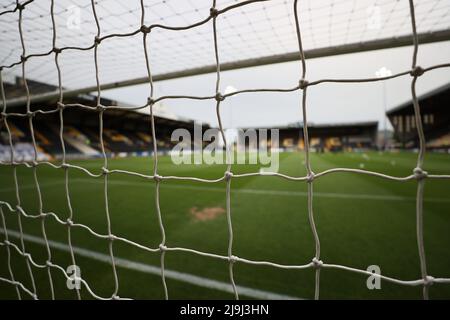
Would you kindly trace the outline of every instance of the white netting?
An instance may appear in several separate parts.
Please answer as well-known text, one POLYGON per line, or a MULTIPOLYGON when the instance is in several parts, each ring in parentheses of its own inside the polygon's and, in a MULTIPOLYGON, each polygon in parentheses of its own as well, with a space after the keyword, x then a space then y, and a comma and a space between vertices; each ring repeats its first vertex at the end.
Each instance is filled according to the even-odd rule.
MULTIPOLYGON (((303 3, 299 14, 302 21, 302 36, 304 51, 350 44, 357 44, 387 38, 397 38, 410 34, 408 1, 375 0, 341 0, 337 1, 319 0, 308 0, 303 3)), ((160 0, 144 2, 144 8, 146 13, 144 24, 153 26, 150 46, 152 50, 152 74, 159 75, 213 64, 213 41, 208 23, 199 24, 195 29, 184 27, 209 19, 209 9, 211 5, 210 0, 160 0), (163 26, 178 27, 177 31, 163 26)), ((220 50, 222 63, 251 59, 298 51, 295 33, 295 21, 290 0, 272 0, 245 4, 246 1, 224 0, 217 4, 219 10, 238 4, 240 8, 219 16, 220 29, 218 40, 222 45, 220 50)), ((138 0, 126 1, 102 0, 96 2, 96 10, 101 29, 101 39, 110 38, 99 47, 98 55, 102 71, 100 75, 102 82, 115 82, 146 76, 143 66, 145 62, 141 50, 141 40, 139 35, 141 8, 138 0)), ((91 53, 84 50, 93 49, 93 40, 97 32, 95 20, 91 12, 90 0, 69 1, 63 0, 55 2, 54 21, 58 31, 56 36, 57 44, 65 53, 59 57, 64 75, 64 87, 72 89, 94 85, 95 77, 91 53), (80 10, 79 25, 70 27, 73 4, 80 10)), ((43 59, 29 59, 27 71, 28 78, 55 85, 58 83, 52 59, 43 57, 52 55, 53 28, 49 10, 50 0, 32 1, 23 12, 23 36, 27 43, 27 56, 39 55, 43 59)), ((450 29, 450 0, 422 0, 415 3, 418 33, 431 34, 437 31, 450 29)), ((0 65, 9 66, 20 62, 21 44, 17 35, 17 14, 3 14, 0 23, 2 42, 0 49, 0 65)), ((4 78, 20 75, 20 68, 6 68, 4 78)), ((15 9, 15 2, 4 7, 6 11, 15 9)))
MULTIPOLYGON (((305 45, 314 47, 319 41, 332 45, 337 37, 333 32, 341 32, 344 42, 356 39, 367 41, 365 32, 353 34, 356 23, 363 23, 356 17, 360 1, 338 1, 326 10, 319 10, 327 16, 324 26, 315 26, 313 21, 322 20, 313 17, 301 24, 299 15, 305 10, 324 2, 306 2, 300 10, 298 1, 273 1, 255 0, 226 2, 219 7, 214 0, 204 7, 192 6, 193 1, 186 1, 187 8, 169 5, 174 3, 166 0, 150 5, 141 0, 138 7, 125 7, 122 1, 85 1, 84 7, 91 9, 92 16, 88 18, 94 27, 89 30, 92 36, 69 37, 57 28, 57 21, 64 8, 57 5, 55 0, 51 0, 48 7, 30 0, 23 2, 12 2, 4 6, 1 13, 2 33, 6 40, 0 51, 3 58, 0 77, 3 106, 1 116, 9 137, 10 151, 10 160, 0 164, 12 167, 15 185, 16 204, 0 200, 0 211, 3 227, 4 239, 0 244, 6 247, 10 278, 0 277, 0 280, 15 285, 19 299, 22 291, 37 299, 33 268, 47 269, 52 298, 56 298, 51 272, 60 272, 69 279, 64 268, 52 261, 52 253, 46 234, 45 220, 51 217, 67 228, 72 263, 76 264, 71 237, 71 228, 83 228, 96 237, 109 240, 109 253, 114 279, 114 290, 109 297, 102 297, 96 294, 85 280, 81 279, 84 286, 95 299, 119 299, 119 285, 114 254, 114 242, 119 241, 149 252, 161 252, 161 275, 166 299, 170 296, 165 279, 165 252, 170 251, 181 251, 216 259, 228 261, 230 282, 237 299, 239 295, 234 279, 233 268, 235 263, 262 265, 285 269, 315 269, 315 298, 319 299, 320 272, 321 268, 331 268, 373 276, 369 271, 321 261, 319 236, 316 229, 313 212, 313 188, 315 180, 327 175, 340 172, 368 175, 384 179, 403 182, 417 179, 416 217, 417 239, 422 278, 415 280, 403 280, 381 275, 383 280, 402 285, 423 287, 423 296, 427 299, 429 286, 433 283, 450 283, 450 278, 440 278, 429 275, 427 271, 423 235, 423 204, 424 186, 426 179, 450 179, 450 175, 429 175, 422 169, 425 152, 425 141, 416 89, 416 80, 430 70, 450 67, 450 63, 437 65, 424 69, 417 65, 418 41, 418 26, 430 31, 448 27, 449 21, 445 18, 449 8, 448 1, 422 1, 415 7, 413 1, 379 1, 379 5, 389 6, 389 19, 394 35, 410 33, 414 47, 411 69, 386 77, 358 79, 323 79, 312 82, 307 82, 307 64, 304 58, 305 45), (420 145, 416 167, 410 175, 400 177, 360 169, 336 168, 314 174, 311 168, 308 127, 303 128, 307 176, 290 176, 278 173, 262 172, 239 174, 233 174, 231 163, 221 178, 211 179, 183 176, 160 176, 158 169, 158 145, 156 140, 153 107, 156 102, 166 99, 188 99, 215 100, 218 124, 224 144, 226 140, 222 125, 220 110, 221 102, 229 96, 254 92, 291 92, 298 91, 301 96, 303 123, 307 124, 307 88, 326 82, 353 83, 383 81, 406 75, 412 76, 411 91, 420 145), (310 262, 300 265, 285 265, 274 262, 250 260, 233 255, 233 234, 230 197, 232 180, 251 176, 274 176, 285 179, 308 183, 308 216, 315 243, 315 255, 310 262), (106 111, 121 108, 116 106, 105 106, 100 104, 101 90, 102 60, 114 62, 114 57, 121 50, 105 50, 109 57, 102 57, 99 52, 114 39, 137 38, 141 43, 140 47, 129 46, 142 55, 149 87, 149 97, 146 104, 136 109, 150 107, 154 170, 151 176, 132 171, 110 170, 103 140, 103 116, 106 111), (267 49, 263 41, 279 41, 280 47, 292 49, 296 45, 302 72, 298 83, 289 88, 259 89, 244 90, 226 94, 220 92, 220 63, 222 59, 221 41, 227 44, 224 48, 238 48, 228 41, 227 29, 231 36, 245 37, 240 25, 230 24, 223 34, 216 23, 219 17, 232 19, 237 9, 247 8, 262 21, 269 23, 269 30, 275 31, 274 23, 288 23, 292 30, 273 40, 255 38, 253 44, 257 53, 267 49), (165 228, 159 202, 160 184, 168 180, 181 180, 202 182, 211 184, 226 181, 226 208, 229 238, 227 255, 221 255, 180 247, 166 247, 165 228), (187 41, 186 45, 204 46, 211 41, 212 46, 196 59, 186 59, 193 64, 203 62, 210 53, 216 66, 216 92, 207 96, 154 96, 152 73, 154 68, 153 57, 149 49, 149 44, 164 48, 159 55, 176 54, 176 48, 171 47, 172 39, 158 39, 153 44, 152 31, 158 29, 170 29, 174 33, 199 28, 207 33, 199 33, 199 44, 187 41), (161 234, 160 246, 154 248, 148 247, 114 234, 111 228, 108 194, 108 176, 113 175, 131 175, 148 180, 154 180, 156 208, 161 234), (100 174, 67 162, 64 138, 64 110, 68 108, 88 109, 98 112, 100 126, 99 135, 104 164, 100 174), (74 222, 69 189, 69 170, 79 170, 89 176, 104 179, 104 197, 107 222, 107 234, 100 234, 86 225, 74 222), (97 106, 93 107, 80 104, 64 104, 63 67, 64 55, 71 51, 88 51, 94 54, 95 83, 97 88, 97 106), (36 172, 38 166, 47 166, 65 171, 65 193, 70 214, 68 220, 62 220, 56 213, 43 211, 41 189, 36 172), (60 164, 39 160, 33 125, 33 117, 37 114, 58 113, 60 120, 60 137, 63 156, 60 164), (9 113, 1 76, 13 67, 19 67, 26 93, 26 113, 9 113), (31 110, 31 97, 26 79, 41 77, 58 86, 59 98, 55 108, 50 110, 31 110), (46 264, 38 264, 26 250, 22 228, 22 218, 41 219, 43 237, 48 255, 46 264), (33 161, 22 161, 17 158, 8 121, 13 116, 28 119, 34 153, 33 161), (26 166, 32 170, 39 201, 39 214, 31 215, 22 208, 17 171, 17 166, 26 166), (33 287, 28 288, 14 277, 14 268, 11 264, 11 249, 24 256, 33 287), (36 70, 27 70, 30 61, 52 55, 58 77, 46 79, 36 70), (17 214, 20 237, 20 243, 16 244, 10 241, 4 215, 4 208, 17 214), (28 48, 25 34, 45 40, 43 32, 50 28, 51 35, 48 39, 51 49, 39 53, 48 43, 41 41, 36 47, 28 48), (342 30, 334 27, 333 23, 339 21, 339 7, 350 4, 351 17, 342 22, 342 30), (120 25, 124 15, 141 16, 138 20, 134 20, 129 33, 123 32, 124 26, 120 25), (313 37, 313 30, 320 27, 329 30, 325 40, 313 37), (47 25, 31 26, 25 30, 24 21, 39 21, 47 16, 47 25), (174 14, 158 18, 158 6, 169 7, 174 14), (277 19, 271 15, 280 11, 288 11, 289 19, 277 19), (268 3, 261 8, 265 14, 256 13, 252 8, 256 3, 268 3), (12 31, 13 22, 18 26, 19 46, 15 45, 17 32, 12 31), (302 37, 300 26, 305 30, 310 30, 307 40, 302 37), (114 22, 104 24, 106 17, 115 18, 114 22), (158 21, 162 23, 146 25, 145 21, 158 21), (16 62, 18 48, 21 52, 21 60, 16 62), (421 21, 416 21, 417 12, 421 13, 421 21), (28 8, 34 8, 30 15, 26 15, 28 8), (84 40, 86 47, 73 48, 69 46, 82 46, 84 40)), ((78 73, 70 72, 68 82, 75 86, 82 80, 86 70, 81 68, 78 73)), ((156 63, 159 72, 169 72, 171 64, 156 63)), ((116 69, 106 69, 104 78, 112 76, 116 69)), ((126 64, 125 73, 134 70, 133 64, 126 64)), ((181 60, 179 65, 186 66, 187 61, 181 60)), ((226 59, 234 59, 229 51, 226 59)), ((371 37, 381 36, 379 32, 371 37)), ((251 34, 253 22, 249 26, 251 34)))

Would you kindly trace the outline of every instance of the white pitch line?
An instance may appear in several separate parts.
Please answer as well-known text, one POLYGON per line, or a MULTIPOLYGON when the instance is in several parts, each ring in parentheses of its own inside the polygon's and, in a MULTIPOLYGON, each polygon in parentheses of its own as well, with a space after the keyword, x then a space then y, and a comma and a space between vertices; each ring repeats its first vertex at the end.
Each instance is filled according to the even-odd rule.
MULTIPOLYGON (((416 201, 416 197, 410 197, 404 196, 373 194, 351 193, 319 192, 314 192, 314 197, 322 198, 341 199, 381 200, 390 201, 416 201)), ((238 188, 232 189, 232 193, 268 195, 288 196, 297 197, 307 197, 309 193, 300 191, 264 189, 238 188)), ((204 191, 219 192, 225 192, 224 188, 200 186, 181 184, 162 184, 162 189, 166 188, 204 191)), ((135 186, 141 186, 145 184, 148 188, 154 185, 148 181, 136 182, 114 180, 110 180, 108 183, 112 185, 135 186)), ((99 184, 100 182, 92 179, 78 178, 70 179, 71 182, 77 182, 89 184, 99 184)), ((445 203, 450 203, 450 199, 444 198, 424 198, 424 202, 445 203)), ((40 183, 40 187, 50 187, 60 185, 64 183, 64 181, 56 181, 54 182, 40 183)), ((28 184, 30 185, 19 186, 19 190, 26 189, 34 189, 36 184, 28 184)), ((6 192, 15 191, 15 188, 11 187, 0 188, 0 193, 6 192)))
MULTIPOLYGON (((389 195, 363 194, 355 193, 344 193, 322 192, 314 192, 314 197, 333 198, 352 199, 375 200, 400 201, 416 201, 416 197, 412 197, 389 195)), ((289 196, 297 196, 308 197, 308 192, 284 190, 255 189, 247 188, 234 188, 231 193, 258 194, 289 196)), ((200 186, 181 184, 178 185, 174 184, 161 184, 162 189, 166 188, 196 190, 202 191, 225 192, 224 188, 200 186)), ((144 184, 148 186, 153 186, 153 183, 143 182, 132 182, 126 181, 110 180, 108 183, 119 185, 132 186, 140 186, 144 184)), ((450 203, 450 199, 442 198, 424 198, 424 202, 437 202, 450 203)), ((90 179, 77 178, 73 180, 85 183, 100 183, 90 179)))
MULTIPOLYGON (((165 269, 165 276, 171 279, 210 289, 214 289, 232 294, 234 294, 231 284, 190 274, 172 270, 165 269)), ((240 295, 256 299, 271 300, 294 300, 299 298, 291 296, 280 294, 270 292, 237 285, 237 289, 240 295)), ((116 266, 161 277, 161 268, 154 266, 117 257, 115 257, 115 262, 116 266)), ((110 264, 111 260, 109 255, 74 246, 72 246, 74 253, 80 256, 110 264)), ((63 243, 51 240, 48 240, 48 243, 51 248, 67 252, 70 252, 70 247, 63 243)), ((45 245, 45 239, 27 234, 23 234, 23 239, 36 244, 45 245)), ((8 236, 20 239, 20 233, 16 231, 7 229, 8 236)), ((4 234, 4 230, 0 228, 0 233, 4 234)))
MULTIPOLYGON (((46 182, 39 182, 39 186, 42 187, 48 187, 57 186, 65 183, 65 181, 63 180, 62 181, 46 182)), ((19 191, 23 189, 24 190, 36 189, 36 185, 35 183, 23 185, 22 186, 19 182, 19 191)), ((7 192, 15 191, 16 190, 15 186, 13 187, 8 187, 0 188, 0 193, 7 192)))

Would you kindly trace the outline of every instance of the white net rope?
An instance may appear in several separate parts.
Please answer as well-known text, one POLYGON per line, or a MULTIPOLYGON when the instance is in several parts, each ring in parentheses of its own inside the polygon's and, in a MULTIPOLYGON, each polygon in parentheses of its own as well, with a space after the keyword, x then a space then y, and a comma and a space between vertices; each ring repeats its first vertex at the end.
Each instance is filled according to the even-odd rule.
MULTIPOLYGON (((331 48, 349 44, 358 44, 386 38, 394 39, 410 34, 408 1, 375 0, 341 0, 337 1, 319 0, 308 0, 303 3, 299 16, 302 21, 302 38, 304 51, 325 48, 331 48)), ((214 64, 213 40, 210 35, 209 16, 210 0, 185 1, 171 0, 158 0, 144 3, 147 24, 152 24, 152 73, 158 75, 214 64), (199 23, 194 29, 186 26, 199 23)), ((283 0, 262 1, 241 6, 242 1, 224 0, 217 5, 220 10, 238 4, 240 9, 233 9, 220 16, 220 31, 217 38, 221 45, 221 64, 298 51, 291 1, 283 0)), ((116 82, 138 77, 146 77, 139 35, 141 8, 138 0, 128 1, 102 0, 96 2, 97 17, 102 29, 100 40, 106 39, 99 48, 98 55, 101 66, 101 79, 116 82)), ((59 57, 64 75, 64 87, 72 89, 95 85, 95 75, 90 51, 94 46, 93 40, 97 32, 95 20, 91 12, 90 0, 61 0, 54 4, 54 24, 58 28, 57 45, 65 53, 59 57), (71 25, 74 3, 80 11, 78 25, 71 25)), ((53 26, 49 10, 50 0, 30 1, 23 13, 23 34, 27 44, 27 57, 41 57, 37 59, 28 59, 27 78, 55 85, 59 84, 52 59, 53 26)), ((5 67, 4 80, 20 74, 20 54, 22 47, 17 34, 17 11, 16 14, 2 14, 0 21, 0 32, 3 44, 0 48, 0 65, 5 67)), ((418 33, 431 34, 438 31, 450 29, 450 0, 422 0, 415 3, 418 33)), ((5 6, 5 12, 14 11, 16 7, 14 2, 5 6)))
MULTIPOLYGON (((434 283, 450 283, 450 279, 431 276, 427 271, 423 234, 423 209, 424 187, 426 179, 450 179, 450 175, 429 174, 422 169, 426 149, 420 108, 416 94, 416 80, 425 73, 438 68, 450 68, 450 63, 423 68, 417 65, 418 48, 416 10, 413 0, 409 0, 407 19, 400 17, 402 26, 409 20, 414 48, 410 69, 387 77, 355 79, 323 79, 311 82, 307 80, 307 65, 304 55, 304 43, 301 30, 300 7, 297 0, 282 2, 292 16, 299 61, 302 70, 299 83, 291 88, 251 89, 225 94, 220 93, 220 43, 224 39, 217 24, 217 18, 233 13, 237 9, 268 0, 253 0, 237 2, 218 8, 215 0, 206 9, 208 13, 207 17, 181 27, 159 24, 145 25, 146 14, 156 13, 141 0, 139 10, 127 9, 130 14, 140 14, 140 27, 131 33, 103 35, 98 10, 104 1, 93 1, 89 3, 96 28, 94 43, 85 48, 62 47, 57 41, 59 31, 56 24, 58 9, 55 0, 51 0, 49 8, 42 8, 43 14, 51 16, 52 50, 41 55, 29 54, 24 35, 24 14, 34 1, 30 0, 21 3, 17 1, 4 5, 0 17, 16 15, 20 39, 21 60, 14 64, 20 67, 27 99, 26 113, 8 112, 2 74, 12 66, 6 65, 1 66, 0 81, 2 104, 1 120, 8 133, 11 159, 0 164, 12 168, 16 198, 15 204, 0 200, 0 209, 4 238, 0 244, 6 248, 9 279, 1 276, 0 280, 15 286, 18 298, 24 293, 38 300, 36 283, 32 268, 47 269, 52 299, 56 298, 52 276, 53 272, 58 272, 70 279, 64 267, 55 263, 46 233, 46 220, 52 218, 67 229, 67 237, 72 263, 76 265, 71 233, 72 228, 81 228, 88 231, 92 236, 108 241, 110 259, 114 281, 114 289, 109 297, 98 296, 84 279, 80 279, 85 289, 96 299, 119 299, 119 284, 114 253, 114 243, 118 241, 149 252, 160 253, 161 263, 161 276, 166 300, 169 296, 165 273, 165 252, 184 252, 229 262, 229 278, 236 300, 240 296, 234 280, 233 266, 237 263, 267 266, 284 269, 315 269, 315 299, 319 298, 321 269, 337 269, 369 276, 374 276, 369 271, 322 261, 319 236, 314 220, 313 205, 314 181, 328 175, 341 172, 372 176, 387 180, 403 182, 417 180, 416 215, 417 242, 420 261, 421 278, 416 280, 404 280, 382 275, 378 276, 385 281, 406 286, 422 286, 424 299, 428 298, 429 286, 434 283), (232 174, 232 165, 228 164, 223 176, 216 179, 206 179, 190 176, 161 176, 158 169, 158 149, 153 108, 156 102, 166 99, 194 99, 215 101, 218 125, 225 146, 227 144, 220 113, 221 102, 229 96, 254 92, 300 92, 303 123, 307 124, 307 89, 325 82, 344 83, 355 83, 384 81, 406 75, 411 75, 411 92, 419 141, 419 149, 416 167, 409 176, 394 176, 366 170, 345 168, 334 168, 314 174, 311 167, 308 126, 302 130, 305 143, 305 163, 307 174, 303 176, 291 176, 279 173, 263 172, 232 174), (269 261, 255 261, 233 255, 233 230, 231 206, 231 184, 234 179, 253 176, 272 176, 294 181, 307 183, 308 216, 315 243, 315 254, 311 261, 301 265, 287 265, 269 261), (151 131, 153 138, 153 175, 147 175, 131 171, 109 169, 103 138, 103 113, 122 107, 101 105, 100 48, 113 38, 124 38, 138 35, 142 36, 141 49, 144 55, 149 88, 148 102, 135 110, 150 107, 151 131), (226 181, 226 213, 228 228, 228 255, 220 255, 182 247, 167 247, 163 214, 160 208, 160 185, 169 180, 194 181, 211 184, 226 181), (207 26, 212 34, 212 50, 216 68, 216 92, 209 96, 154 96, 153 70, 149 48, 151 30, 159 28, 181 31, 207 26), (108 180, 110 175, 129 175, 155 182, 155 192, 156 212, 161 233, 161 240, 158 247, 148 247, 113 233, 109 209, 108 180), (99 118, 99 137, 104 164, 100 173, 67 162, 64 138, 64 110, 68 108, 77 108, 97 111, 99 118), (107 227, 107 234, 100 234, 88 226, 74 221, 69 188, 69 170, 78 170, 93 178, 104 179, 104 199, 107 227), (93 51, 97 92, 97 107, 79 104, 65 104, 61 60, 67 50, 93 51), (31 110, 31 97, 27 83, 28 65, 31 58, 53 55, 56 69, 59 98, 55 108, 50 110, 31 110), (37 166, 46 166, 65 171, 65 195, 70 214, 66 221, 53 212, 44 212, 41 190, 37 174, 37 166), (33 128, 33 119, 36 114, 46 114, 59 113, 60 125, 59 137, 62 149, 62 161, 58 164, 46 161, 38 161, 38 151, 33 128), (16 161, 9 120, 16 117, 28 119, 34 151, 34 162, 16 161), (43 238, 47 252, 46 264, 38 264, 26 250, 22 225, 23 219, 40 219, 43 238), (32 169, 35 186, 39 200, 39 213, 35 215, 27 213, 22 207, 17 169, 19 165, 32 169), (14 250, 25 259, 31 282, 30 288, 15 278, 11 257, 14 250), (5 216, 9 212, 17 214, 20 244, 13 243, 8 235, 5 216)), ((204 15, 202 10, 196 10, 194 15, 204 15)), ((1 50, 16 50, 6 45, 1 50)), ((353 29, 348 21, 346 31, 353 29)), ((302 10, 307 10, 308 2, 306 3, 302 10)), ((180 18, 180 14, 174 13, 174 17, 180 18)), ((392 10, 393 17, 396 11, 395 6, 392 10)), ((76 294, 81 298, 79 289, 76 294)), ((438 7, 441 2, 436 1, 438 7)))

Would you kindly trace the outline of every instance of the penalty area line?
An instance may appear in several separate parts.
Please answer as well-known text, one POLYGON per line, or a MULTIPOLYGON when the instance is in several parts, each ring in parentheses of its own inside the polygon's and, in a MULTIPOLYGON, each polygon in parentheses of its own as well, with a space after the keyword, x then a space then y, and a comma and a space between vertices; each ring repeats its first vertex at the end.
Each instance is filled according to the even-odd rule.
MULTIPOLYGON (((415 202, 417 197, 412 197, 396 195, 380 194, 347 193, 333 192, 314 192, 314 197, 321 198, 339 199, 362 200, 405 202, 415 202)), ((231 191, 236 194, 261 195, 271 195, 293 197, 307 197, 309 193, 300 191, 285 190, 244 188, 235 188, 231 191)), ((212 192, 224 192, 223 188, 207 186, 201 186, 189 184, 163 184, 162 188, 185 190, 192 190, 212 192)), ((124 186, 148 186, 153 187, 153 184, 146 181, 133 182, 129 181, 111 180, 107 183, 111 185, 124 186)), ((69 180, 73 183, 82 183, 85 185, 98 185, 103 184, 103 181, 83 178, 76 178, 69 180)), ((445 198, 425 197, 422 201, 433 203, 450 203, 450 199, 445 198)), ((62 185, 65 181, 55 181, 40 183, 40 187, 53 187, 62 185)), ((36 184, 29 184, 27 185, 19 186, 19 190, 27 190, 36 188, 36 184)), ((10 192, 15 191, 15 187, 6 187, 4 188, 0 188, 0 193, 10 192)))
MULTIPOLYGON (((416 197, 382 194, 345 193, 335 192, 318 192, 314 192, 314 197, 322 198, 341 199, 364 200, 374 200, 397 201, 416 201, 416 197)), ((272 195, 294 197, 307 197, 309 193, 300 191, 285 190, 244 188, 234 188, 231 192, 238 194, 272 195)), ((185 190, 192 190, 216 192, 225 192, 223 188, 207 186, 203 186, 188 184, 166 184, 161 184, 161 188, 185 190)), ((141 181, 137 182, 116 180, 108 181, 111 185, 136 186, 146 185, 149 186, 153 186, 153 184, 146 181, 141 181)), ((450 199, 442 198, 424 198, 423 202, 450 203, 450 199)), ((77 182, 97 184, 103 183, 104 182, 81 178, 75 178, 74 181, 77 182)))
MULTIPOLYGON (((417 197, 412 197, 396 195, 380 194, 347 193, 333 192, 314 192, 314 197, 321 198, 339 199, 362 200, 405 202, 415 202, 417 197)), ((308 192, 286 190, 242 188, 235 188, 231 191, 236 194, 261 195, 271 195, 293 197, 308 197, 308 192)), ((163 184, 162 188, 185 190, 192 190, 212 192, 224 192, 223 188, 207 186, 201 186, 189 184, 163 184)), ((125 186, 147 186, 152 187, 155 186, 147 181, 132 182, 128 181, 112 180, 108 182, 110 185, 125 186)), ((73 183, 82 183, 86 186, 87 184, 92 185, 98 185, 103 184, 103 181, 81 178, 76 178, 69 180, 73 183)), ((433 203, 450 203, 450 199, 445 198, 425 197, 422 201, 433 203)), ((62 185, 65 181, 55 181, 53 182, 49 182, 39 183, 40 187, 53 187, 62 185)), ((27 184, 19 187, 19 190, 27 190, 36 188, 36 184, 27 184)), ((0 188, 0 193, 10 192, 15 191, 15 187, 7 187, 3 188, 0 188)))
MULTIPOLYGON (((170 279, 188 283, 192 285, 234 294, 233 288, 230 283, 223 282, 182 272, 171 270, 165 268, 165 277, 170 279)), ((237 289, 240 295, 256 299, 271 300, 295 300, 300 298, 247 287, 243 286, 237 285, 237 289)), ((115 265, 122 268, 159 276, 161 276, 161 271, 160 267, 155 266, 129 260, 123 258, 115 257, 115 265)), ((83 257, 110 264, 112 259, 109 255, 97 252, 76 246, 72 246, 74 253, 83 257)), ((70 247, 66 244, 48 239, 49 246, 54 249, 66 252, 70 252, 70 247)), ((41 245, 45 245, 45 239, 24 233, 23 239, 32 243, 41 245)), ((8 236, 20 239, 20 233, 13 230, 7 229, 8 236)), ((4 235, 4 230, 0 228, 0 233, 4 235)))

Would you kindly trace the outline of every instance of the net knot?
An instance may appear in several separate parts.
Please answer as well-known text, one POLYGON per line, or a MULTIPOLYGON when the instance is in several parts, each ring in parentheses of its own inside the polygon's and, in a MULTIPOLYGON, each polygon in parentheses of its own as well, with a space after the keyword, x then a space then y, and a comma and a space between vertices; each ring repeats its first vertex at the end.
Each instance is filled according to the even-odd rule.
POLYGON ((100 44, 102 40, 99 36, 95 36, 94 38, 94 42, 96 45, 100 44))
POLYGON ((1 112, 0 114, 2 118, 6 119, 8 115, 6 112, 1 112))
POLYGON ((96 107, 96 110, 99 112, 103 112, 106 108, 106 107, 100 104, 99 103, 96 107))
POLYGON ((57 47, 53 47, 52 51, 57 54, 61 53, 62 51, 62 49, 57 47))
POLYGON ((26 115, 31 118, 32 117, 36 116, 35 115, 35 112, 31 111, 27 111, 26 115))
POLYGON ((100 169, 102 170, 102 174, 105 175, 109 174, 110 172, 107 168, 103 167, 100 169))
POLYGON ((162 181, 163 177, 157 174, 156 173, 153 177, 153 179, 157 182, 158 182, 162 181))
POLYGON ((145 34, 150 33, 151 29, 151 28, 145 25, 143 25, 140 27, 140 31, 145 34))
POLYGON ((33 168, 37 167, 38 166, 38 162, 35 160, 34 160, 30 162, 30 166, 33 168))
POLYGON ((410 75, 414 77, 418 77, 424 74, 425 70, 421 67, 419 66, 414 67, 411 71, 410 74, 410 75))
POLYGON ((17 8, 15 9, 20 11, 25 9, 25 4, 23 4, 17 3, 16 7, 17 8))
POLYGON ((307 80, 303 79, 302 78, 299 82, 299 88, 303 90, 309 85, 309 82, 307 80))
POLYGON ((152 106, 155 102, 155 100, 151 97, 150 96, 147 100, 147 104, 150 106, 152 106))
POLYGON ((431 286, 434 282, 435 278, 432 276, 427 275, 424 279, 424 285, 427 286, 431 286))
POLYGON ((233 255, 230 255, 229 258, 229 262, 234 264, 235 263, 238 261, 238 257, 233 255))
POLYGON ((23 64, 27 59, 27 57, 23 55, 22 56, 21 54, 20 59, 23 64))
POLYGON ((108 236, 108 240, 112 242, 115 240, 116 240, 116 236, 112 234, 109 234, 108 236))
POLYGON ((49 267, 51 267, 53 265, 51 261, 49 260, 46 261, 46 266, 49 267))
POLYGON ((120 296, 119 296, 115 294, 110 298, 113 300, 120 300, 121 299, 120 296))
POLYGON ((34 300, 38 300, 37 294, 33 293, 31 296, 33 299, 34 300))
POLYGON ((66 163, 62 163, 61 166, 61 168, 68 169, 69 167, 70 166, 66 163))
POLYGON ((163 252, 167 250, 167 246, 163 245, 165 244, 161 244, 159 245, 159 249, 162 253, 163 252))
POLYGON ((218 16, 219 15, 219 11, 215 8, 210 8, 210 16, 214 18, 218 16))
POLYGON ((323 266, 323 261, 318 259, 315 256, 312 260, 313 267, 317 269, 323 266))
POLYGON ((20 205, 16 205, 16 211, 23 212, 23 210, 20 205))
POLYGON ((222 101, 224 101, 225 97, 222 95, 221 94, 219 91, 218 93, 216 93, 215 97, 214 97, 217 102, 222 101))
POLYGON ((224 173, 224 177, 226 181, 232 180, 230 179, 233 177, 233 173, 229 171, 227 171, 224 173))
POLYGON ((11 244, 9 240, 4 240, 4 244, 7 246, 9 246, 11 244))
POLYGON ((66 107, 67 106, 63 103, 58 101, 57 104, 58 109, 61 110, 65 109, 66 107))
POLYGON ((413 172, 416 179, 419 180, 425 179, 427 177, 428 173, 421 168, 419 167, 415 167, 417 168, 414 168, 413 172))
POLYGON ((28 253, 24 253, 23 256, 25 259, 30 260, 31 260, 31 255, 28 253))
POLYGON ((39 214, 39 217, 43 219, 47 216, 47 215, 48 214, 43 212, 39 214))
POLYGON ((73 222, 69 217, 66 221, 66 225, 70 226, 71 228, 73 226, 73 222))
POLYGON ((308 183, 313 182, 314 178, 315 180, 315 176, 314 172, 311 171, 307 176, 306 179, 308 183))

